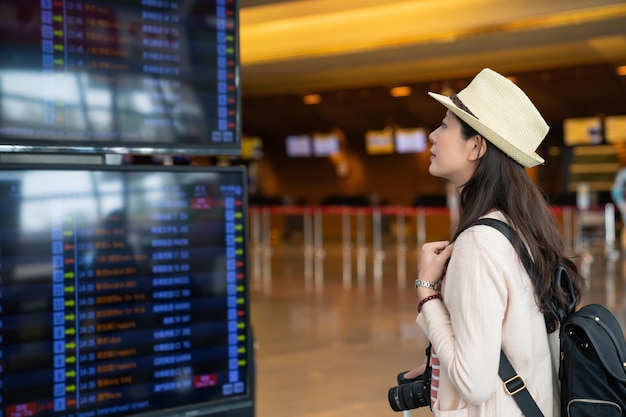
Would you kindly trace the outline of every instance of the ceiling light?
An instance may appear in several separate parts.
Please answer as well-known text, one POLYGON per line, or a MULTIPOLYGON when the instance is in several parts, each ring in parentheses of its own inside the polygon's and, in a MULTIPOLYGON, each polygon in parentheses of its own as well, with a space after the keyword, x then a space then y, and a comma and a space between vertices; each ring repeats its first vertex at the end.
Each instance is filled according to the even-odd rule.
POLYGON ((321 103, 322 99, 321 95, 317 94, 310 94, 304 96, 303 99, 304 104, 310 105, 317 104, 321 103))
POLYGON ((395 87, 390 89, 390 95, 394 97, 405 97, 410 95, 412 91, 411 87, 407 86, 398 86, 400 87, 395 87))
POLYGON ((556 157, 561 155, 562 151, 561 147, 557 146, 550 146, 548 149, 548 155, 553 156, 551 157, 556 157))

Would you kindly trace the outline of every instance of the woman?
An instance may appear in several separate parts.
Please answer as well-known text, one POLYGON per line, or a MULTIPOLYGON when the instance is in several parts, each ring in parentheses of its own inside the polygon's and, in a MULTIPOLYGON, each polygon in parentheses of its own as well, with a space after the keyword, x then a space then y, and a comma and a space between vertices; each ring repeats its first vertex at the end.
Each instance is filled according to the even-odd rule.
MULTIPOLYGON (((542 194, 529 178, 524 168, 538 165, 545 162, 535 151, 547 133, 548 126, 524 92, 508 79, 489 69, 484 69, 458 94, 448 97, 433 93, 428 94, 448 108, 442 123, 429 137, 432 144, 429 173, 449 181, 459 190, 462 211, 457 231, 450 242, 433 242, 423 245, 419 268, 419 278, 416 282, 419 314, 416 320, 432 344, 433 377, 431 395, 434 416, 482 416, 505 417, 524 415, 512 397, 506 393, 498 373, 500 350, 504 351, 518 374, 524 378, 528 390, 546 417, 558 415, 558 322, 543 305, 553 296, 564 297, 552 284, 552 270, 563 264, 569 271, 579 297, 584 285, 574 263, 565 257, 557 225, 542 194), (516 250, 502 233, 489 226, 471 224, 483 217, 499 219, 509 224, 523 239, 539 272, 536 280, 529 276, 520 261, 516 250)), ((423 366, 405 375, 410 378, 424 371, 423 366)))

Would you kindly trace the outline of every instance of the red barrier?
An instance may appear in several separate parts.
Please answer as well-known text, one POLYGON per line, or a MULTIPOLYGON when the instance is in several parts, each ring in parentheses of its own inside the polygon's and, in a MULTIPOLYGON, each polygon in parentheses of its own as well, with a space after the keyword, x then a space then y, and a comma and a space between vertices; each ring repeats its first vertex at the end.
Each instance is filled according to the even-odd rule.
MULTIPOLYGON (((276 205, 259 206, 251 205, 248 211, 263 211, 267 210, 270 214, 295 215, 300 215, 311 214, 315 212, 320 212, 324 214, 371 214, 374 210, 378 210, 382 215, 396 215, 400 214, 409 215, 417 215, 421 210, 424 215, 442 215, 449 214, 450 210, 446 207, 425 207, 403 206, 368 206, 364 207, 342 206, 310 206, 276 205)), ((569 208, 577 211, 576 207, 568 206, 551 206, 550 208, 553 214, 558 215, 562 215, 565 208, 569 208)), ((602 207, 590 208, 590 211, 603 210, 602 207)))

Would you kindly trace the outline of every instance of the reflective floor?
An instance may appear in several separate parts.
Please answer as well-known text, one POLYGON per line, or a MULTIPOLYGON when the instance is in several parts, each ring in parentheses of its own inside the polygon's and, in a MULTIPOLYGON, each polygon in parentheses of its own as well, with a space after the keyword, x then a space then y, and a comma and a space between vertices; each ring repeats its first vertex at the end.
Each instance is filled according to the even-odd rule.
MULTIPOLYGON (((344 417, 348 416, 375 417, 409 415, 392 411, 387 400, 388 389, 396 384, 396 373, 421 364, 426 341, 414 321, 416 314, 415 294, 412 285, 416 273, 417 251, 400 249, 390 244, 375 252, 362 248, 345 248, 339 243, 324 244, 324 251, 306 250, 299 242, 280 242, 262 250, 251 248, 251 273, 252 321, 256 342, 256 391, 257 417, 344 417)), ((612 309, 626 329, 626 286, 624 282, 626 263, 618 256, 606 257, 600 245, 579 257, 583 270, 589 277, 589 291, 583 303, 600 302, 612 309)), ((433 415, 426 408, 411 411, 411 417, 433 415)))

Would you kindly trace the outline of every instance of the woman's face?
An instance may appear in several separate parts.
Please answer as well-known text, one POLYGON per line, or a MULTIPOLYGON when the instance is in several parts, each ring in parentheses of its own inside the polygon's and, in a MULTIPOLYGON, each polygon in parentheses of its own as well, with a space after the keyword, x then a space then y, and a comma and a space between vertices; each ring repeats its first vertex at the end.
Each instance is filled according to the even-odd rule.
POLYGON ((469 181, 475 169, 478 152, 477 147, 485 145, 481 143, 480 137, 475 137, 468 139, 464 139, 461 133, 461 124, 458 118, 448 110, 442 121, 440 126, 429 135, 429 139, 432 144, 430 151, 431 153, 429 171, 431 175, 446 179, 454 184, 458 189, 469 181))

